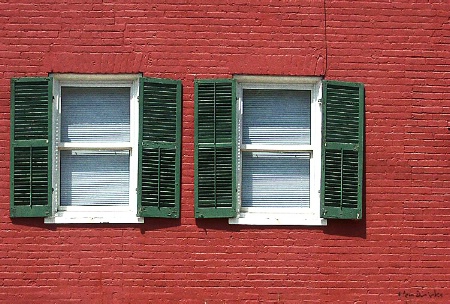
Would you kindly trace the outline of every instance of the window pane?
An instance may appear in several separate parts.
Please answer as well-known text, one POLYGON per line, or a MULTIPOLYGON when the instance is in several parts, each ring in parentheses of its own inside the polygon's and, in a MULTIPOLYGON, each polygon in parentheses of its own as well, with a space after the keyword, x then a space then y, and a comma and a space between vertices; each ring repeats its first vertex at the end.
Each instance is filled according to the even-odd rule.
POLYGON ((129 201, 129 151, 80 151, 61 151, 61 191, 60 204, 63 206, 97 206, 120 205, 128 205, 129 201))
POLYGON ((310 145, 311 92, 309 91, 273 89, 268 90, 264 89, 245 89, 243 93, 243 144, 271 144, 310 145))
POLYGON ((310 194, 310 154, 305 152, 299 153, 279 153, 257 152, 243 152, 242 164, 243 168, 242 179, 242 207, 296 207, 309 208, 310 194))
POLYGON ((62 98, 61 103, 61 142, 129 142, 130 138, 130 88, 66 87, 61 87, 62 98))

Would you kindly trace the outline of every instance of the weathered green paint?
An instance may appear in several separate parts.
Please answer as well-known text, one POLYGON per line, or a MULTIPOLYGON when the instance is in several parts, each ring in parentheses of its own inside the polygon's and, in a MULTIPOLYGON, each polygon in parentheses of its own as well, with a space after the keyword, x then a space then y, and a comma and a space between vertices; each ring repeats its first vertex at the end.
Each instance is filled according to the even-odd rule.
POLYGON ((228 218, 236 216, 236 188, 236 162, 237 158, 236 127, 236 85, 234 80, 228 79, 195 80, 195 200, 195 218, 228 218))
POLYGON ((11 80, 11 95, 10 176, 10 217, 45 217, 51 215, 52 183, 52 97, 53 83, 52 78, 33 78, 15 78, 11 80))
POLYGON ((329 81, 323 81, 323 106, 322 111, 323 115, 322 130, 322 171, 321 194, 321 217, 326 218, 351 219, 362 219, 363 179, 364 145, 364 86, 360 83, 329 81))
POLYGON ((180 187, 181 153, 181 111, 182 107, 181 100, 182 89, 181 82, 177 80, 163 79, 141 78, 139 86, 139 138, 138 191, 138 210, 137 215, 144 217, 155 217, 176 218, 180 217, 180 187))

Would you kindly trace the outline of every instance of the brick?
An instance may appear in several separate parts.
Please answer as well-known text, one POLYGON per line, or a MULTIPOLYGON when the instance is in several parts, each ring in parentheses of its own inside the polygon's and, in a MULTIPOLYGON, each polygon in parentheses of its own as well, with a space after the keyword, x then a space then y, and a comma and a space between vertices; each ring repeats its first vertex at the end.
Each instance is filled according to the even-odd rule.
POLYGON ((445 1, 357 1, 341 0, 325 1, 250 1, 246 0, 204 1, 116 1, 78 0, 68 3, 51 0, 0 2, 0 240, 0 303, 261 303, 338 302, 383 303, 415 301, 406 294, 442 292, 442 298, 429 299, 449 303, 450 271, 448 257, 450 165, 450 99, 449 4, 445 1), (142 73, 146 76, 181 79, 183 83, 183 122, 181 220, 148 219, 143 225, 44 225, 41 219, 9 219, 10 78, 70 72, 79 73, 142 73), (237 74, 307 76, 322 76, 326 79, 364 82, 366 95, 365 188, 365 218, 360 222, 329 220, 326 227, 231 226, 227 220, 195 220, 194 215, 194 78, 229 78, 237 74))

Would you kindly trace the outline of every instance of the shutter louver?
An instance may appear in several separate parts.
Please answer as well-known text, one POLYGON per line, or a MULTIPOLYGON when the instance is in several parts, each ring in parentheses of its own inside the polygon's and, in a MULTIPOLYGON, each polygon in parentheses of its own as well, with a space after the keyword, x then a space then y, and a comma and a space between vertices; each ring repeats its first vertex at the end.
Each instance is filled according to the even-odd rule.
POLYGON ((364 89, 363 84, 332 81, 323 81, 323 126, 322 167, 321 202, 321 217, 326 218, 355 219, 362 219, 362 197, 363 167, 364 117, 364 89))
POLYGON ((159 79, 141 78, 140 83, 140 123, 139 146, 138 207, 138 216, 149 217, 159 217, 178 218, 180 213, 180 173, 181 141, 181 81, 159 79))
POLYGON ((196 130, 195 145, 195 218, 227 218, 236 216, 236 190, 235 161, 236 157, 235 112, 235 85, 233 80, 225 80, 196 80, 195 85, 195 126, 196 130))
POLYGON ((42 217, 49 216, 51 212, 51 143, 52 133, 51 129, 52 115, 52 78, 21 78, 11 80, 11 144, 10 213, 10 217, 42 217))

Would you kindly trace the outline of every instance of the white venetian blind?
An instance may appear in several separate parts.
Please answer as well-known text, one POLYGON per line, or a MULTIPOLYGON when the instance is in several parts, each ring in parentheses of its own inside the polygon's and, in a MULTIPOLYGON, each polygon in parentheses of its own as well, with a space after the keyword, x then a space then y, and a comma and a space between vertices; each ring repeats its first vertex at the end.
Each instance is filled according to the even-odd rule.
POLYGON ((243 169, 242 178, 242 207, 275 207, 279 208, 294 207, 308 208, 310 199, 310 156, 308 152, 296 153, 280 153, 258 152, 244 152, 242 162, 243 169))
POLYGON ((130 138, 130 87, 107 88, 105 87, 61 87, 62 96, 61 107, 61 142, 129 142, 130 138))
POLYGON ((270 144, 293 145, 310 145, 310 139, 311 95, 310 91, 273 89, 245 89, 243 93, 243 136, 242 140, 243 144, 270 144))
POLYGON ((61 178, 60 176, 61 191, 60 204, 63 206, 100 206, 127 205, 129 202, 129 151, 123 151, 118 152, 112 151, 76 151, 61 151, 61 178))

